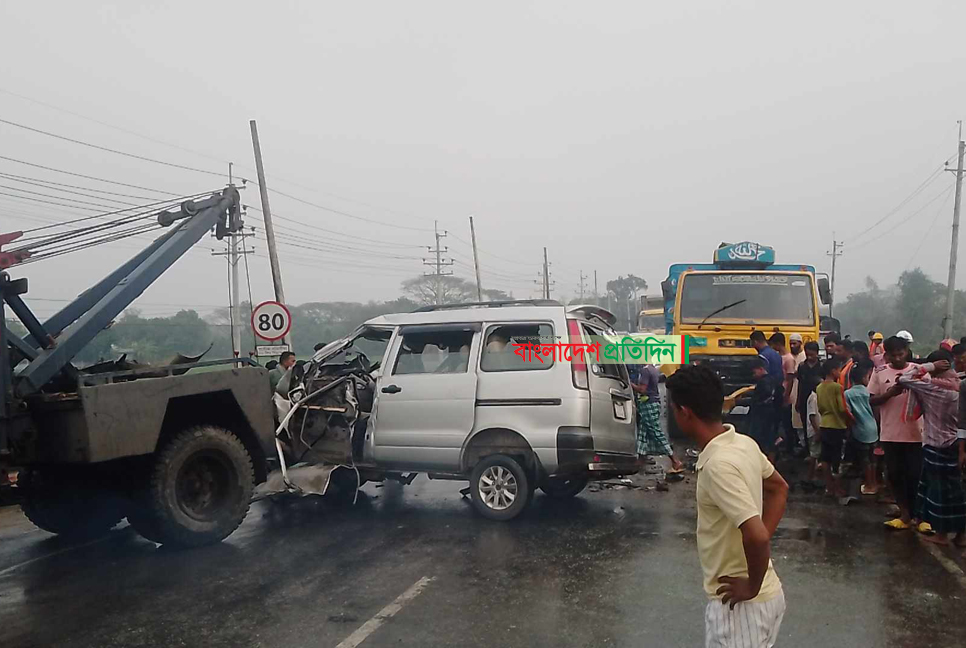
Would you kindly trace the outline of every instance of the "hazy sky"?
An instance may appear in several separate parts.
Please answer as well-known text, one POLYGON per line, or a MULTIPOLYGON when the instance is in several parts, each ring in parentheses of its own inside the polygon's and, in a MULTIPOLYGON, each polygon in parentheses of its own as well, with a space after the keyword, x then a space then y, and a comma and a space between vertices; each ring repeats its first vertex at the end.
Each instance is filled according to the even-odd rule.
MULTIPOLYGON (((546 245, 558 294, 575 294, 580 271, 604 281, 626 272, 643 276, 655 292, 672 262, 709 260, 718 242, 751 239, 775 246, 780 262, 809 263, 826 270, 833 233, 847 244, 838 266, 838 298, 861 287, 866 274, 891 284, 903 269, 919 265, 937 280, 945 281, 952 207, 952 173, 932 174, 956 153, 956 120, 966 117, 966 7, 957 2, 688 2, 248 2, 5 2, 0 9, 0 118, 138 155, 223 173, 232 160, 241 176, 254 176, 248 120, 257 118, 270 187, 357 219, 273 195, 288 302, 383 299, 397 297, 401 280, 419 274, 438 219, 460 276, 471 276, 467 215, 475 214, 485 285, 530 297, 546 245), (867 230, 931 177, 925 189, 871 232, 867 230)), ((225 179, 120 157, 0 124, 0 155, 186 195, 224 185, 225 179)), ((223 246, 207 239, 148 290, 139 303, 147 314, 174 312, 177 303, 202 309, 227 303, 226 263, 209 252, 223 246)), ((23 267, 38 312, 50 313, 144 245, 135 239, 23 267)), ((54 195, 49 189, 0 178, 1 191, 22 197, 0 196, 0 230, 7 231, 90 213, 25 200, 23 189, 54 195)), ((260 230, 251 269, 255 301, 273 297, 258 213, 247 219, 260 230)), ((0 160, 0 173, 140 194, 132 191, 0 160)), ((257 190, 249 188, 244 202, 258 206, 257 190)), ((966 261, 957 280, 966 288, 966 261)))

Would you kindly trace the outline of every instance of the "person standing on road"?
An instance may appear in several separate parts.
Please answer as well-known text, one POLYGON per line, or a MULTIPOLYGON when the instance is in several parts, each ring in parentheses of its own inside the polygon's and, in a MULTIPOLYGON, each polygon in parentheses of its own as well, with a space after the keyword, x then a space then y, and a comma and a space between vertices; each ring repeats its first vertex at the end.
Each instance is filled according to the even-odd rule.
POLYGON ((883 335, 879 332, 872 332, 870 336, 871 340, 870 347, 870 356, 875 367, 883 366, 886 362, 883 341, 883 335))
POLYGON ((770 559, 770 542, 785 511, 788 485, 750 438, 736 433, 734 426, 722 424, 723 386, 717 375, 705 366, 684 366, 667 379, 667 386, 672 398, 673 415, 680 429, 698 444, 701 450, 697 460, 697 547, 704 578, 704 589, 710 600, 705 613, 706 647, 771 648, 776 644, 786 605, 782 586, 770 559))
POLYGON ((816 387, 817 400, 821 423, 821 463, 825 465, 826 495, 841 498, 844 505, 846 494, 842 488, 839 473, 845 439, 850 420, 850 416, 845 401, 844 391, 839 381, 841 369, 841 361, 837 358, 832 358, 823 362, 823 382, 816 387))
MULTIPOLYGON (((792 396, 797 366, 795 356, 786 349, 784 333, 776 332, 769 339, 769 344, 781 357, 783 378, 780 384, 780 391, 776 404, 780 436, 783 442, 783 449, 789 452, 794 452, 798 444, 797 436, 793 427, 792 412, 792 396)), ((769 458, 774 461, 774 457, 769 458)))
MULTIPOLYGON (((805 360, 798 367, 796 374, 797 395, 796 406, 799 415, 804 425, 808 420, 807 410, 809 397, 822 380, 821 371, 821 363, 819 357, 819 346, 817 342, 811 341, 804 345, 805 360)), ((805 438, 806 447, 810 446, 805 438)), ((806 438, 812 435, 806 434, 806 438)))
POLYGON ((845 392, 845 398, 852 421, 849 442, 851 446, 854 466, 863 476, 864 482, 860 487, 860 494, 865 495, 875 495, 878 491, 873 451, 878 439, 878 430, 874 416, 867 387, 871 378, 873 367, 871 361, 863 361, 852 368, 852 387, 845 392))
POLYGON ((923 462, 916 503, 916 513, 923 523, 928 523, 937 534, 926 539, 931 542, 942 545, 949 545, 948 533, 953 533, 956 546, 966 548, 966 494, 963 489, 962 470, 966 463, 966 442, 959 438, 958 423, 960 381, 951 368, 952 354, 944 349, 932 352, 923 364, 912 371, 898 376, 898 388, 912 391, 915 404, 922 410, 924 423, 922 457, 923 462), (927 371, 930 377, 924 381, 927 371))
POLYGON ((795 361, 795 367, 789 404, 791 408, 791 426, 793 438, 793 445, 794 449, 803 448, 800 456, 807 456, 806 427, 805 420, 802 416, 798 406, 798 400, 799 383, 797 374, 799 366, 806 361, 806 355, 803 349, 803 339, 801 334, 795 332, 789 336, 789 350, 795 361))
POLYGON ((643 461, 646 455, 668 456, 671 464, 668 474, 683 474, 683 464, 674 454, 668 436, 661 426, 661 411, 659 387, 660 373, 656 365, 628 365, 632 388, 636 395, 637 417, 637 449, 639 460, 643 461))
POLYGON ((756 330, 751 333, 750 338, 751 343, 760 356, 766 361, 767 373, 779 384, 783 384, 784 378, 784 374, 781 356, 773 348, 769 346, 762 331, 756 330))
POLYGON ((884 347, 887 364, 875 370, 869 386, 871 404, 879 410, 880 442, 885 452, 886 472, 887 480, 899 509, 899 516, 885 523, 887 527, 898 531, 911 528, 922 464, 922 420, 905 415, 910 394, 901 390, 896 390, 897 378, 910 369, 908 343, 897 335, 884 340, 884 347))
POLYGON ((776 420, 779 410, 776 406, 776 402, 781 402, 782 396, 781 385, 774 380, 767 372, 766 362, 762 357, 752 359, 752 369, 755 386, 753 391, 743 395, 737 399, 736 404, 747 405, 749 409, 748 416, 749 423, 748 436, 754 439, 760 450, 770 461, 774 462, 777 425, 776 420))
POLYGON ((291 367, 295 365, 296 359, 295 354, 289 351, 284 351, 280 357, 277 366, 269 372, 269 376, 271 392, 274 395, 280 381, 285 374, 291 367))
POLYGON ((852 386, 851 379, 851 370, 855 363, 853 356, 854 350, 854 343, 848 339, 843 339, 836 347, 836 356, 840 361, 840 373, 838 379, 839 384, 842 386, 843 392, 852 386))

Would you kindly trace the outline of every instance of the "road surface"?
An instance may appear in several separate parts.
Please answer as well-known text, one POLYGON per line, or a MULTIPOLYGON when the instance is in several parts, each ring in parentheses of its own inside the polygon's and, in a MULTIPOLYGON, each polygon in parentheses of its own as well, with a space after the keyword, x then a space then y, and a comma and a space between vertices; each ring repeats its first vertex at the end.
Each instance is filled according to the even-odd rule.
MULTIPOLYGON (((694 539, 693 476, 668 491, 604 488, 562 505, 538 494, 532 507, 516 522, 497 523, 481 519, 458 493, 461 484, 418 479, 410 486, 368 484, 356 507, 341 508, 302 499, 287 506, 258 502, 242 527, 223 544, 194 551, 167 551, 123 528, 96 542, 73 545, 31 527, 14 507, 0 508, 0 633, 3 647, 46 646, 352 647, 513 646, 580 647, 703 646, 703 597, 694 539)), ((966 578, 957 552, 928 548, 910 532, 890 534, 882 528, 882 507, 869 503, 843 507, 795 492, 773 547, 775 565, 785 587, 788 604, 780 646, 960 646, 966 634, 966 578)))

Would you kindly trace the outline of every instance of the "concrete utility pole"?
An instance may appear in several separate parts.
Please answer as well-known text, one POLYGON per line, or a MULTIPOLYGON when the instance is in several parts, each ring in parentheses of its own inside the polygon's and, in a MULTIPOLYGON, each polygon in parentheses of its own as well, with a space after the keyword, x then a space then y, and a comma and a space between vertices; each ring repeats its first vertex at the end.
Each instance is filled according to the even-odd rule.
POLYGON ((843 246, 843 242, 835 240, 833 231, 833 246, 832 251, 826 254, 832 258, 831 267, 831 276, 830 289, 831 297, 829 307, 829 316, 832 317, 833 311, 835 288, 836 258, 842 255, 841 249, 843 246))
POLYGON ((435 247, 428 247, 429 252, 435 254, 435 261, 427 261, 423 258, 423 263, 434 268, 434 272, 427 276, 435 276, 434 303, 441 306, 443 293, 442 284, 442 276, 451 275, 453 272, 444 272, 442 268, 453 265, 453 260, 444 260, 441 255, 449 249, 447 248, 441 248, 440 243, 442 238, 446 236, 446 232, 440 233, 438 230, 438 221, 434 221, 434 227, 435 247))
POLYGON ((543 265, 543 274, 544 294, 544 298, 550 300, 549 268, 547 249, 545 246, 543 249, 544 262, 543 265))
MULTIPOLYGON (((261 150, 258 135, 256 121, 250 119, 250 124, 259 189, 269 257, 276 301, 286 304, 277 250, 274 228, 271 213, 267 183, 265 178, 261 150)), ((291 344, 291 332, 282 340, 287 344, 291 344)))
POLYGON ((597 274, 596 269, 594 272, 594 303, 596 306, 600 306, 599 299, 597 274))
POLYGON ((956 270, 958 253, 961 200, 962 196, 962 186, 964 170, 964 154, 966 154, 966 143, 962 139, 962 121, 959 121, 959 136, 958 163, 956 173, 956 178, 954 208, 951 239, 951 245, 949 261, 949 271, 947 285, 947 302, 946 315, 943 322, 944 338, 951 338, 953 326, 956 270))
POLYGON ((483 296, 481 282, 480 269, 473 216, 469 216, 469 220, 471 232, 471 238, 474 258, 474 262, 476 278, 478 298, 478 301, 483 302, 483 296))
POLYGON ((579 274, 579 282, 578 286, 579 292, 579 298, 580 302, 583 302, 584 298, 585 281, 586 277, 580 269, 579 274))

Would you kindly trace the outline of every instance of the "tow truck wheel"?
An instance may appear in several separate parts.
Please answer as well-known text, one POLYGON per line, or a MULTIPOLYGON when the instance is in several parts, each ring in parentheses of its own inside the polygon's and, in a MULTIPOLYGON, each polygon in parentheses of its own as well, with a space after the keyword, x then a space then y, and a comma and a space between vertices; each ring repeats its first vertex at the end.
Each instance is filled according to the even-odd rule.
POLYGON ((21 508, 25 516, 36 526, 46 531, 64 536, 86 538, 103 535, 119 523, 124 517, 117 499, 113 494, 80 475, 65 474, 57 469, 32 469, 19 472, 18 490, 22 492, 21 508))
POLYGON ((129 516, 132 525, 147 538, 155 542, 185 547, 202 546, 219 542, 229 535, 241 524, 248 512, 254 486, 254 473, 250 455, 238 437, 226 429, 214 426, 199 426, 184 431, 171 438, 158 452, 144 499, 144 508, 129 516))
POLYGON ((589 480, 586 476, 576 476, 572 477, 554 477, 544 480, 540 487, 545 494, 552 498, 561 500, 570 499, 582 492, 587 485, 589 480))
POLYGON ((512 519, 524 510, 532 496, 533 491, 525 470, 515 459, 505 455, 492 455, 482 459, 473 470, 470 481, 471 499, 478 512, 490 519, 503 521, 512 519))

